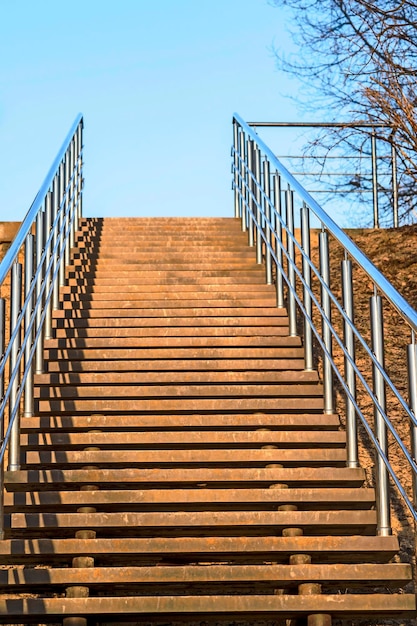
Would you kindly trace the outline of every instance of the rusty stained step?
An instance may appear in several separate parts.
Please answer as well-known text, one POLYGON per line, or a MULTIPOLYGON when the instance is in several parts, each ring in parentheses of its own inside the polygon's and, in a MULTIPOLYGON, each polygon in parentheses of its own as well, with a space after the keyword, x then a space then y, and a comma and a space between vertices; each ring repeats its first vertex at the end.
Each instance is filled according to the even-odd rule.
POLYGON ((259 318, 261 314, 264 319, 264 323, 269 324, 269 317, 275 317, 278 309, 269 307, 265 308, 261 307, 256 308, 250 307, 196 307, 192 308, 184 307, 164 307, 162 308, 127 308, 105 309, 92 308, 88 309, 63 309, 54 311, 53 315, 55 319, 98 318, 112 318, 119 317, 128 318, 133 317, 152 318, 169 317, 174 318, 186 317, 184 318, 196 317, 196 325, 199 325, 198 318, 221 317, 250 317, 259 318))
POLYGON ((260 316, 227 316, 223 315, 215 316, 199 316, 198 318, 168 315, 160 318, 132 317, 87 318, 71 317, 67 316, 58 318, 54 311, 53 327, 58 328, 90 329, 97 328, 108 328, 112 329, 123 328, 133 329, 138 328, 162 329, 173 328, 182 328, 201 329, 215 327, 237 330, 242 327, 249 330, 253 329, 255 334, 258 329, 288 328, 288 318, 278 314, 274 317, 265 318, 260 316))
POLYGON ((126 511, 151 509, 161 511, 181 507, 181 511, 205 508, 204 510, 242 508, 251 507, 251 510, 263 509, 269 510, 282 504, 296 504, 299 509, 329 509, 354 508, 369 509, 375 506, 375 489, 365 488, 318 488, 267 489, 260 488, 248 489, 209 489, 205 488, 191 489, 147 489, 75 491, 40 491, 5 493, 6 513, 35 511, 54 512, 65 510, 75 511, 79 506, 93 506, 99 510, 113 511, 115 510, 126 511))
POLYGON ((317 613, 330 614, 338 618, 391 616, 395 618, 415 617, 416 603, 415 596, 410 594, 341 594, 328 594, 304 596, 286 595, 262 595, 156 596, 67 598, 42 598, 0 599, 0 621, 23 618, 29 617, 31 620, 39 616, 50 621, 58 618, 81 615, 85 616, 126 618, 130 615, 135 619, 146 619, 153 622, 159 615, 161 620, 184 621, 193 621, 201 619, 261 619, 298 618, 317 613))
POLYGON ((140 512, 58 513, 11 513, 9 527, 7 523, 10 517, 5 517, 5 531, 8 535, 13 534, 13 538, 25 537, 29 530, 32 537, 40 533, 44 536, 50 534, 55 537, 59 534, 66 534, 82 529, 95 529, 99 537, 122 533, 124 537, 146 535, 150 536, 194 534, 203 532, 211 536, 215 536, 242 533, 246 535, 262 535, 275 534, 284 528, 292 527, 303 528, 305 534, 318 535, 339 534, 337 535, 375 534, 377 520, 375 510, 310 510, 304 511, 200 511, 140 512))
POLYGON ((274 444, 282 448, 301 447, 343 447, 346 443, 346 435, 344 431, 308 431, 304 430, 284 431, 267 431, 262 429, 253 431, 215 431, 211 430, 201 431, 154 431, 150 430, 133 432, 77 432, 63 433, 59 431, 52 432, 45 432, 23 433, 21 437, 21 446, 24 450, 51 447, 58 450, 68 447, 98 446, 124 448, 129 446, 136 449, 151 445, 159 447, 184 446, 211 446, 218 448, 225 446, 232 448, 256 448, 268 444, 274 444))
MULTIPOLYGON (((318 381, 318 374, 314 371, 289 370, 285 371, 267 370, 258 371, 254 370, 242 371, 207 371, 203 373, 197 370, 180 372, 174 371, 169 372, 159 370, 151 372, 130 372, 128 379, 129 385, 137 384, 141 385, 152 384, 172 384, 177 383, 182 384, 199 383, 203 382, 207 384, 213 383, 232 384, 252 383, 265 384, 269 383, 284 384, 307 384, 316 385, 318 381)), ((44 386, 67 385, 71 386, 113 384, 126 384, 126 374, 118 372, 96 372, 66 373, 57 373, 35 374, 35 385, 39 387, 44 386)))
POLYGON ((204 562, 228 561, 232 563, 248 562, 264 564, 265 560, 287 564, 291 554, 311 554, 315 563, 360 563, 365 560, 374 563, 387 563, 395 556, 399 549, 398 539, 394 536, 317 536, 284 537, 280 536, 254 537, 247 536, 233 537, 203 537, 113 538, 87 539, 61 538, 3 539, 0 543, 0 563, 8 565, 21 563, 24 558, 25 564, 52 563, 70 564, 73 556, 93 556, 98 565, 111 565, 143 562, 150 563, 177 563, 179 559, 193 563, 200 560, 204 562))
POLYGON ((129 320, 126 320, 126 326, 114 326, 74 328, 74 327, 57 328, 56 324, 55 337, 58 339, 77 339, 125 337, 163 337, 167 338, 174 337, 225 337, 229 336, 238 337, 274 337, 279 336, 283 337, 288 335, 288 326, 257 326, 235 327, 229 325, 219 326, 212 325, 198 326, 170 325, 138 326, 129 326, 129 320))
POLYGON ((341 584, 363 588, 379 585, 390 588, 402 586, 412 578, 411 565, 396 563, 391 564, 317 564, 295 565, 214 565, 207 567, 197 565, 179 566, 138 567, 64 568, 47 569, 31 568, 13 568, 0 572, 0 591, 44 590, 45 585, 64 587, 70 585, 85 585, 94 589, 100 588, 109 593, 113 589, 106 589, 110 585, 117 585, 118 590, 139 584, 138 593, 156 584, 170 585, 175 594, 175 587, 187 584, 187 595, 192 595, 193 586, 197 586, 197 593, 201 592, 201 583, 216 584, 250 583, 254 594, 259 586, 293 588, 298 584, 309 582, 326 583, 330 588, 341 584))
POLYGON ((193 412, 246 411, 280 411, 284 412, 293 411, 309 411, 323 412, 323 399, 322 396, 316 398, 307 397, 271 398, 264 397, 252 398, 188 398, 132 398, 128 399, 114 398, 103 399, 99 398, 91 399, 74 398, 37 400, 37 412, 42 413, 68 413, 79 412, 83 413, 110 412, 173 412, 193 412))
POLYGON ((146 285, 141 282, 136 284, 122 285, 115 283, 108 284, 99 282, 95 284, 66 285, 60 288, 60 293, 65 296, 72 294, 94 294, 95 297, 102 297, 107 293, 121 293, 121 287, 126 287, 126 293, 133 294, 139 294, 144 297, 149 294, 169 295, 173 293, 187 293, 192 292, 197 297, 205 298, 207 294, 216 293, 231 293, 244 294, 248 293, 268 295, 275 294, 275 285, 270 285, 255 283, 244 284, 234 283, 227 284, 227 290, 224 284, 209 283, 200 285, 187 284, 179 285, 175 283, 169 284, 161 281, 153 283, 152 286, 146 285))
POLYGON ((201 384, 202 375, 199 382, 195 384, 180 383, 174 384, 156 382, 150 385, 133 383, 129 385, 107 383, 100 385, 82 385, 72 386, 65 384, 57 386, 44 386, 35 388, 35 397, 42 400, 96 398, 132 398, 140 400, 148 398, 173 398, 180 397, 184 399, 195 398, 227 398, 231 397, 244 399, 248 397, 252 399, 269 397, 280 398, 299 398, 310 397, 315 399, 322 396, 322 386, 317 384, 303 384, 293 383, 273 384, 245 383, 201 384))
POLYGON ((272 449, 234 449, 230 450, 220 449, 164 449, 137 449, 86 451, 72 450, 66 451, 46 450, 26 452, 22 461, 22 469, 29 469, 33 466, 41 466, 46 469, 53 468, 63 468, 74 469, 78 466, 89 465, 96 465, 103 469, 107 467, 138 467, 145 466, 158 468, 184 466, 209 467, 213 465, 229 467, 263 467, 267 464, 274 463, 282 463, 287 466, 302 465, 306 467, 312 465, 343 466, 346 462, 346 448, 305 448, 290 449, 286 448, 272 449))
POLYGON ((60 433, 67 431, 73 432, 73 430, 86 431, 93 429, 102 429, 112 432, 129 432, 134 430, 144 434, 147 430, 164 429, 172 430, 199 429, 206 431, 213 429, 223 431, 232 429, 241 431, 257 429, 266 427, 275 433, 285 430, 323 430, 334 431, 339 429, 340 425, 339 416, 335 414, 301 413, 284 414, 255 412, 238 414, 216 413, 205 414, 196 412, 192 414, 136 414, 130 415, 126 414, 112 415, 100 414, 50 415, 30 417, 24 417, 21 421, 21 433, 56 432, 58 428, 60 433))
MULTIPOLYGON (((88 360, 119 359, 123 360, 170 359, 179 360, 184 359, 188 360, 195 359, 213 359, 217 360, 226 359, 243 359, 251 361, 255 359, 277 359, 281 358, 287 361, 291 359, 302 359, 304 355, 303 349, 299 345, 299 338, 291 338, 287 345, 270 347, 261 347, 247 348, 238 346, 234 347, 196 347, 192 345, 188 347, 173 347, 169 346, 152 348, 148 347, 118 348, 91 348, 85 347, 81 349, 71 348, 45 348, 47 360, 65 359, 71 361, 88 360)), ((188 368, 192 367, 190 360, 188 368)))
POLYGON ((162 485, 179 487, 191 485, 196 486, 239 486, 244 488, 258 486, 266 486, 283 483, 293 486, 335 486, 356 487, 364 485, 364 471, 360 468, 332 467, 291 467, 287 468, 213 468, 150 469, 146 468, 110 469, 82 469, 66 470, 50 469, 44 470, 38 469, 9 471, 5 472, 5 482, 9 491, 37 490, 41 486, 49 490, 64 488, 72 488, 86 484, 106 485, 110 488, 119 488, 122 483, 126 489, 131 485, 140 485, 145 488, 162 485))
POLYGON ((187 309, 224 308, 228 310, 235 308, 240 309, 247 307, 255 308, 274 307, 275 303, 275 296, 271 295, 261 298, 245 297, 241 295, 235 298, 205 299, 191 299, 165 298, 153 300, 135 299, 126 299, 123 297, 111 300, 78 300, 73 299, 62 302, 62 308, 71 310, 108 309, 134 309, 138 310, 145 309, 174 309, 183 308, 187 309))
POLYGON ((67 349, 75 349, 90 350, 100 348, 112 349, 127 348, 131 349, 138 348, 167 348, 171 349, 204 348, 220 348, 224 349, 231 348, 257 348, 261 347, 264 351, 276 348, 300 346, 300 341, 298 337, 280 336, 235 336, 231 333, 227 336, 170 336, 164 335, 160 337, 144 336, 121 337, 117 336, 108 338, 96 337, 86 339, 77 337, 73 338, 51 339, 45 340, 44 345, 46 350, 67 349))

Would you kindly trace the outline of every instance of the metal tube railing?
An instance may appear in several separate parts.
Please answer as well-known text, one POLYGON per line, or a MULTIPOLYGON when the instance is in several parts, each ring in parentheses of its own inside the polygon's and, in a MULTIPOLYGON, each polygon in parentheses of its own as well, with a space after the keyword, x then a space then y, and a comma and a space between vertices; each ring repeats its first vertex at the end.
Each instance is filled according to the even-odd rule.
POLYGON ((346 399, 347 467, 358 467, 358 419, 376 453, 376 485, 379 535, 391 534, 389 480, 393 483, 417 522, 417 353, 415 345, 417 326, 417 313, 369 259, 335 223, 322 208, 287 170, 255 132, 236 114, 234 122, 238 138, 232 151, 233 186, 238 199, 239 211, 255 229, 252 242, 262 240, 267 276, 269 259, 272 263, 272 275, 276 283, 278 307, 283 305, 283 287, 286 297, 291 334, 296 334, 299 314, 304 320, 305 368, 310 369, 313 360, 312 345, 313 335, 322 355, 322 371, 324 387, 324 411, 328 413, 335 411, 333 380, 337 380, 346 399), (405 399, 385 368, 382 299, 385 306, 395 310, 411 334, 411 343, 408 349, 409 400, 405 399), (372 286, 371 311, 365 335, 355 322, 353 302, 353 282, 358 269, 364 272, 372 286), (402 416, 409 420, 411 431, 411 445, 405 441, 387 412, 386 392, 402 416), (330 282, 329 249, 334 243, 341 249, 343 257, 338 291, 330 282), (412 480, 404 484, 403 472, 397 473, 390 460, 391 449, 394 444, 408 465, 412 480), (310 249, 310 222, 319 225, 319 265, 310 249), (272 198, 266 177, 258 178, 253 153, 259 154, 266 172, 272 171, 272 198), (301 239, 294 224, 294 202, 301 207, 301 239), (356 358, 356 345, 360 349, 362 361, 356 358), (364 359, 370 366, 364 371, 364 359), (373 414, 368 411, 368 405, 373 406, 373 414), (371 372, 374 384, 368 381, 371 372), (393 438, 388 446, 388 436, 393 438), (369 344, 368 335, 373 339, 369 344))
POLYGON ((4 328, 5 310, 4 299, 0 299, 0 394, 1 445, 0 453, 0 537, 4 536, 3 493, 5 456, 8 449, 8 471, 18 470, 21 462, 20 443, 20 419, 33 415, 35 410, 33 393, 34 373, 43 373, 43 339, 53 337, 52 320, 52 310, 59 308, 59 287, 65 283, 65 266, 69 263, 71 245, 75 243, 75 234, 81 214, 81 200, 83 191, 82 146, 83 117, 79 114, 74 122, 16 236, 0 265, 0 288, 11 276, 10 309, 10 330, 8 340, 5 340, 4 328), (22 286, 22 273, 25 281, 22 286), (24 266, 22 271, 21 258, 24 266))

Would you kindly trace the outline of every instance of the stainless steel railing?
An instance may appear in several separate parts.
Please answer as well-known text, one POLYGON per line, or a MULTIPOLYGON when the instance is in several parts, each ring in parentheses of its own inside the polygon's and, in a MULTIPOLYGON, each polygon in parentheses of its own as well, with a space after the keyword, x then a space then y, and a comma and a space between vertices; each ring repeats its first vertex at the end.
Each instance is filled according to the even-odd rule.
POLYGON ((52 310, 59 308, 59 288, 64 284, 66 267, 70 259, 70 249, 74 246, 75 235, 82 212, 83 174, 83 119, 80 113, 75 120, 59 151, 14 240, 0 265, 0 288, 3 296, 10 286, 10 296, 0 298, 0 433, 1 437, 0 458, 0 538, 4 538, 4 473, 6 458, 9 471, 18 470, 20 466, 20 418, 33 415, 34 409, 33 383, 34 375, 44 372, 43 344, 45 338, 52 338, 52 310), (6 320, 9 320, 9 332, 6 332, 6 320))
POLYGON ((236 217, 241 219, 243 230, 248 232, 249 245, 256 246, 257 263, 265 263, 267 282, 276 285, 278 307, 287 306, 290 335, 298 335, 300 320, 304 327, 305 369, 310 370, 316 367, 314 344, 319 349, 324 391, 324 413, 335 412, 335 387, 344 399, 347 443, 347 467, 359 467, 358 436, 375 452, 374 475, 377 501, 379 535, 391 535, 391 503, 394 493, 392 486, 400 493, 413 518, 417 522, 417 313, 384 276, 288 171, 248 124, 235 113, 233 121, 232 170, 236 217), (385 366, 386 344, 383 327, 384 319, 393 315, 398 318, 398 347, 408 375, 408 390, 403 388, 397 354, 389 368, 385 366), (358 279, 369 283, 369 314, 355 317, 354 284, 358 279), (335 281, 335 268, 330 265, 329 244, 336 247, 341 257, 340 274, 335 281), (315 255, 311 250, 312 220, 318 225, 318 251, 315 255), (294 210, 297 202, 300 210, 299 228, 295 229, 294 210), (408 335, 408 345, 401 349, 401 338, 408 335))

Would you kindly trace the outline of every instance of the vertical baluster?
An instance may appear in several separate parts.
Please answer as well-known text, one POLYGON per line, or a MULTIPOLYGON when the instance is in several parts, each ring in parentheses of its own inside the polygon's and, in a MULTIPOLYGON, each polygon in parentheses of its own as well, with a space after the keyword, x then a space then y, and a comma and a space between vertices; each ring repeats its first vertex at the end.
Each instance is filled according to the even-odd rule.
MULTIPOLYGON (((41 260, 44 246, 44 212, 40 209, 37 215, 36 236, 35 246, 36 250, 36 262, 35 266, 36 284, 36 292, 35 299, 37 303, 36 307, 36 325, 35 332, 36 334, 41 327, 41 319, 45 296, 40 297, 44 275, 45 265, 41 260)), ((44 372, 44 329, 42 328, 38 336, 35 357, 35 374, 40 374, 44 372)))
MULTIPOLYGON (((21 330, 19 325, 18 331, 12 345, 10 360, 9 380, 12 376, 15 369, 16 375, 12 384, 10 396, 9 409, 9 420, 12 420, 14 413, 15 415, 13 425, 11 429, 9 452, 9 462, 8 467, 9 471, 14 471, 20 469, 20 426, 19 422, 20 416, 19 406, 17 406, 17 396, 19 388, 20 377, 18 361, 21 344, 21 330)), ((21 308, 22 280, 22 265, 19 263, 14 263, 11 272, 11 290, 10 313, 10 338, 17 327, 18 319, 21 308)))
POLYGON ((65 171, 64 162, 61 162, 59 170, 59 241, 59 286, 62 287, 65 283, 65 269, 64 246, 65 218, 65 171))
MULTIPOLYGON (((417 346, 415 340, 415 334, 413 330, 412 335, 412 341, 407 347, 408 373, 409 406, 413 413, 415 418, 417 419, 417 346)), ((412 422, 410 423, 411 439, 411 455, 416 461, 417 457, 417 426, 412 422)), ((414 507, 417 511, 417 478, 413 471, 412 475, 413 481, 413 501, 414 507)))
POLYGON ((394 142, 394 136, 391 139, 391 155, 392 177, 392 192, 393 214, 393 227, 398 229, 399 223, 398 197, 398 188, 397 165, 397 157, 396 148, 394 142))
MULTIPOLYGON (((51 286, 51 278, 52 266, 48 272, 47 270, 51 257, 51 251, 53 240, 52 236, 50 241, 46 248, 45 268, 44 275, 46 285, 45 286, 45 294, 44 301, 46 302, 51 286)), ((45 223, 45 245, 50 237, 51 233, 52 209, 52 192, 48 191, 46 198, 45 223)), ((50 339, 52 336, 52 302, 51 298, 46 306, 46 311, 44 325, 44 333, 45 339, 50 339)))
POLYGON ((70 155, 70 169, 69 173, 70 181, 69 204, 69 222, 70 226, 69 235, 69 251, 74 248, 75 238, 75 221, 74 214, 76 210, 75 193, 75 154, 74 137, 71 141, 69 149, 70 155))
POLYGON ((329 356, 323 355, 323 376, 324 398, 324 413, 331 414, 334 412, 333 384, 333 374, 331 362, 332 360, 332 336, 330 328, 331 324, 331 299, 324 285, 330 286, 330 273, 328 233, 324 230, 320 232, 319 239, 320 270, 321 276, 321 303, 323 311, 322 328, 322 336, 325 347, 329 356))
MULTIPOLYGON (((389 482, 388 471, 380 455, 376 453, 376 485, 377 507, 378 523, 377 528, 378 534, 383 536, 391 535, 389 482)), ((383 311, 381 297, 375 294, 370 299, 371 327, 371 335, 372 349, 378 363, 384 368, 383 311)), ((388 453, 387 431, 382 412, 374 405, 375 435, 383 452, 387 457, 388 453)), ((386 410, 386 400, 385 381, 377 366, 373 362, 373 388, 375 396, 384 414, 386 410)))
POLYGON ((286 204, 286 221, 287 235, 286 239, 288 256, 287 272, 289 281, 288 292, 288 305, 289 327, 289 332, 290 336, 297 336, 297 315, 295 295, 296 285, 295 260, 295 249, 293 237, 294 235, 294 194, 289 185, 285 196, 286 204))
POLYGON ((69 240, 70 224, 70 160, 70 152, 68 148, 65 157, 65 215, 64 219, 65 223, 64 238, 64 251, 65 267, 69 266, 70 258, 70 244, 69 240))
POLYGON ((59 307, 59 274, 55 275, 58 263, 57 258, 59 251, 59 220, 57 220, 59 208, 59 172, 54 176, 53 187, 52 219, 53 229, 53 234, 52 249, 54 258, 53 263, 53 276, 55 276, 53 284, 52 304, 53 310, 57 310, 59 307))
POLYGON ((261 190, 262 186, 261 173, 261 156, 259 148, 255 145, 254 151, 255 161, 255 195, 256 201, 255 205, 256 209, 255 213, 257 225, 256 232, 256 259, 258 264, 262 264, 263 256, 262 257, 263 237, 262 235, 263 231, 263 217, 261 208, 262 196, 261 190))
POLYGON ((241 209, 242 231, 246 233, 247 227, 247 185, 242 181, 247 181, 246 171, 247 167, 247 162, 245 156, 246 153, 245 148, 246 144, 244 130, 243 132, 242 128, 239 136, 240 146, 240 180, 241 196, 240 200, 241 204, 241 209))
MULTIPOLYGON (((347 467, 355 468, 359 467, 356 411, 354 403, 350 398, 346 396, 346 426, 347 448, 347 467)), ((352 262, 346 258, 341 262, 342 276, 342 300, 345 313, 348 319, 353 323, 354 319, 353 283, 352 278, 352 262)), ((356 377, 354 367, 345 355, 344 363, 346 384, 354 401, 356 400, 356 377)), ((354 363, 355 361, 355 341, 353 331, 347 320, 344 320, 344 343, 348 354, 354 363)))
POLYGON ((372 176, 373 205, 374 223, 374 228, 379 228, 380 225, 379 220, 378 192, 378 185, 377 162, 376 133, 375 129, 373 129, 371 136, 371 154, 372 176))
POLYGON ((274 206, 276 211, 275 222, 276 227, 275 230, 275 250, 277 259, 276 274, 277 307, 281 308, 284 307, 283 276, 282 278, 283 264, 283 254, 281 246, 283 242, 282 233, 282 224, 280 218, 282 218, 281 186, 281 178, 278 172, 275 172, 273 177, 274 197, 274 206))
POLYGON ((271 233, 272 219, 270 201, 271 203, 270 169, 268 160, 265 156, 263 163, 263 174, 265 198, 264 199, 265 225, 266 242, 265 247, 266 280, 267 284, 272 284, 272 270, 271 241, 271 233))
POLYGON ((82 156, 83 142, 83 121, 81 121, 78 127, 78 133, 79 139, 78 143, 79 149, 79 170, 80 174, 79 181, 79 195, 78 212, 78 216, 80 222, 83 214, 83 197, 82 192, 84 183, 83 174, 83 160, 82 156))
POLYGON ((24 403, 24 416, 29 417, 33 415, 34 409, 33 386, 33 364, 30 357, 33 341, 33 327, 29 330, 33 309, 33 293, 29 298, 29 292, 32 286, 33 274, 34 246, 34 237, 30 232, 26 237, 25 248, 25 270, 24 293, 24 298, 26 303, 26 307, 24 323, 24 333, 27 338, 25 349, 25 368, 27 375, 25 384, 24 403))
POLYGON ((254 232, 253 213, 254 209, 253 192, 254 187, 253 180, 253 141, 248 138, 247 145, 247 169, 248 191, 248 242, 250 247, 254 247, 254 232))
MULTIPOLYGON (((302 260, 303 276, 304 281, 303 292, 303 302, 306 314, 311 320, 312 316, 311 280, 311 269, 309 261, 311 257, 310 230, 310 210, 304 202, 301 211, 301 232, 302 248, 305 255, 302 260)), ((305 370, 309 371, 313 371, 313 334, 311 324, 306 317, 304 319, 304 350, 305 370)))
MULTIPOLYGON (((0 464, 0 540, 4 540, 4 457, 0 464)), ((3 357, 5 350, 5 299, 0 297, 0 355, 3 357)), ((4 440, 4 432, 5 428, 4 421, 4 411, 0 418, 0 436, 2 443, 4 440)), ((4 369, 0 376, 0 398, 3 399, 4 395, 4 369)))
POLYGON ((239 187, 239 175, 238 177, 239 159, 238 155, 239 147, 239 128, 236 120, 233 120, 233 149, 234 177, 234 193, 235 215, 235 219, 240 217, 239 187))

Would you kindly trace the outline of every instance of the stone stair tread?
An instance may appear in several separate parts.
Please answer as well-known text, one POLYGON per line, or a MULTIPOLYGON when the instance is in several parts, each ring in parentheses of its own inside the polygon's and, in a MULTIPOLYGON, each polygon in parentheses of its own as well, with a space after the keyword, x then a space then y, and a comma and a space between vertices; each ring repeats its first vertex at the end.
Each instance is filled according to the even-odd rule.
POLYGON ((66 413, 83 412, 87 413, 106 412, 130 412, 134 411, 149 412, 187 412, 206 411, 210 412, 229 411, 299 411, 303 412, 307 410, 323 412, 323 400, 322 396, 316 398, 299 396, 301 397, 293 397, 223 398, 173 398, 169 397, 156 399, 148 398, 140 398, 122 399, 118 398, 92 399, 76 398, 37 400, 37 409, 39 413, 50 412, 57 413, 62 412, 66 413))
POLYGON ((5 493, 5 505, 8 511, 25 512, 27 506, 45 509, 50 506, 54 512, 59 508, 64 508, 91 505, 89 506, 119 507, 125 511, 131 507, 160 506, 188 506, 216 504, 220 507, 227 505, 258 505, 297 504, 303 506, 341 506, 348 503, 363 508, 371 507, 375 501, 375 491, 369 488, 317 488, 267 489, 260 488, 250 489, 209 489, 205 488, 191 489, 147 489, 75 491, 41 491, 5 493))
MULTIPOLYGON (((304 384, 308 383, 315 384, 319 381, 316 372, 292 370, 286 371, 267 370, 261 371, 207 371, 201 372, 197 370, 180 372, 175 371, 167 372, 159 370, 151 372, 130 372, 128 380, 129 384, 168 383, 175 383, 182 384, 202 382, 202 376, 205 383, 233 383, 237 384, 248 383, 304 384)), ((110 384, 126 384, 126 374, 118 372, 95 372, 67 373, 59 373, 35 374, 35 382, 38 387, 60 385, 64 384, 72 386, 110 384)))
POLYGON ((27 451, 25 455, 27 461, 23 463, 28 470, 31 465, 42 464, 42 468, 55 467, 74 466, 88 464, 96 464, 103 468, 110 465, 134 467, 138 465, 155 466, 175 466, 179 464, 201 466, 208 464, 223 464, 250 467, 255 464, 276 463, 295 464, 293 463, 312 464, 326 463, 338 465, 346 461, 346 449, 333 448, 259 449, 234 449, 230 450, 208 449, 154 449, 78 451, 70 450, 61 451, 53 450, 27 451))
POLYGON ((307 448, 313 446, 341 446, 346 444, 346 435, 344 431, 307 431, 303 430, 285 431, 269 431, 265 430, 243 431, 236 430, 218 431, 171 431, 103 432, 63 433, 58 430, 52 433, 37 432, 28 434, 22 434, 21 441, 22 449, 53 447, 56 451, 62 448, 68 449, 74 446, 100 446, 122 447, 128 445, 136 447, 141 446, 185 446, 190 445, 219 446, 227 446, 231 449, 236 446, 253 447, 269 444, 275 444, 281 447, 292 446, 307 448))
POLYGON ((227 582, 277 584, 288 587, 294 586, 294 581, 307 582, 342 583, 361 587, 379 584, 394 588, 410 580, 412 576, 411 565, 396 563, 393 564, 320 564, 298 565, 213 565, 206 567, 200 565, 144 567, 127 566, 121 567, 67 568, 57 568, 49 570, 36 568, 27 568, 23 570, 16 567, 0 572, 0 588, 11 590, 33 586, 52 585, 87 585, 92 588, 102 585, 118 584, 118 587, 136 583, 147 584, 157 583, 174 584, 211 583, 215 582, 223 584, 227 582))
POLYGON ((112 431, 153 429, 157 428, 171 430, 175 427, 181 430, 185 428, 222 429, 238 428, 245 429, 255 429, 267 427, 278 433, 282 429, 303 429, 307 428, 316 430, 327 429, 332 430, 340 428, 340 421, 337 414, 315 414, 299 412, 295 414, 259 413, 241 414, 237 412, 233 414, 222 413, 214 414, 201 414, 197 413, 191 414, 162 415, 158 414, 149 415, 145 414, 128 415, 120 414, 118 416, 102 414, 64 416, 66 415, 52 415, 29 417, 23 419, 21 423, 21 429, 23 433, 56 431, 57 429, 62 432, 75 429, 88 430, 95 428, 102 428, 112 431))
POLYGON ((194 562, 198 560, 211 562, 228 559, 235 561, 243 558, 258 560, 272 560, 287 563, 290 554, 311 554, 315 562, 330 563, 356 563, 364 560, 377 563, 387 563, 394 557, 399 548, 398 539, 394 536, 325 536, 278 537, 274 536, 261 537, 239 536, 204 537, 110 538, 91 539, 57 538, 6 539, 0 541, 0 564, 37 563, 40 555, 45 562, 65 563, 75 556, 93 556, 101 563, 108 563, 136 561, 140 558, 149 559, 163 557, 167 560, 181 558, 194 562))
POLYGON ((244 617, 273 618, 279 615, 299 617, 314 613, 330 613, 338 617, 393 615, 397 618, 405 616, 414 617, 416 608, 416 598, 410 594, 334 594, 305 596, 293 595, 269 595, 169 596, 98 597, 80 598, 42 598, 0 599, 0 617, 4 619, 27 616, 46 615, 50 618, 55 617, 77 615, 124 616, 147 617, 154 620, 156 615, 160 615, 167 619, 175 616, 189 619, 203 617, 234 618, 234 616, 244 617))
POLYGON ((148 398, 163 398, 167 397, 174 398, 178 396, 184 398, 197 397, 201 398, 208 397, 221 397, 226 398, 230 396, 243 398, 247 396, 254 398, 266 396, 279 397, 319 397, 323 394, 321 386, 311 384, 287 383, 263 384, 247 382, 243 384, 232 384, 225 382, 221 385, 210 383, 202 384, 203 374, 199 381, 194 384, 183 383, 169 384, 156 383, 151 385, 144 384, 140 385, 136 384, 124 385, 109 380, 107 384, 101 385, 71 385, 67 384, 38 388, 35 395, 36 398, 47 398, 51 396, 55 399, 77 398, 108 397, 114 398, 118 397, 127 398, 132 397, 137 399, 148 398))
POLYGON ((58 485, 71 484, 112 484, 116 483, 137 484, 143 484, 149 487, 154 484, 175 484, 177 487, 182 484, 238 484, 243 485, 250 483, 270 485, 278 483, 335 485, 337 483, 349 486, 359 486, 363 484, 364 472, 361 468, 338 468, 330 467, 312 468, 298 467, 296 468, 239 468, 233 469, 227 468, 183 469, 77 469, 69 470, 38 469, 9 471, 5 472, 5 483, 8 490, 19 490, 32 489, 34 485, 44 485, 56 489, 58 485))
POLYGON ((183 358, 190 359, 196 358, 201 359, 207 358, 222 359, 226 358, 263 359, 272 358, 295 359, 303 357, 303 349, 297 346, 295 341, 292 345, 282 346, 245 348, 240 346, 222 347, 198 347, 191 345, 187 347, 170 347, 172 346, 149 348, 128 348, 90 348, 86 347, 81 349, 73 348, 45 348, 46 353, 49 359, 61 359, 76 360, 89 359, 93 360, 120 359, 150 359, 165 358, 179 359, 183 358))
POLYGON ((210 534, 233 528, 242 528, 246 534, 263 527, 267 532, 274 529, 290 527, 301 527, 308 533, 310 528, 319 534, 327 534, 336 528, 339 532, 345 529, 352 535, 352 527, 373 531, 376 526, 376 512, 372 510, 329 510, 266 511, 202 511, 184 512, 180 511, 160 512, 135 512, 61 513, 11 513, 10 518, 10 527, 15 533, 17 529, 41 529, 46 530, 95 528, 101 533, 115 529, 124 536, 135 535, 146 529, 157 536, 159 529, 170 529, 181 534, 181 529, 210 529, 210 534))
POLYGON ((53 350, 66 349, 81 349, 85 350, 111 348, 146 348, 150 347, 165 348, 225 348, 246 348, 251 347, 267 349, 271 348, 294 347, 300 346, 299 337, 277 336, 243 337, 233 336, 210 336, 206 337, 188 336, 172 337, 167 335, 159 337, 123 337, 73 338, 51 339, 45 340, 45 349, 53 350))
POLYGON ((168 307, 161 308, 150 308, 142 309, 138 308, 94 309, 80 309, 76 310, 68 309, 61 309, 54 312, 55 319, 61 319, 65 318, 70 319, 84 317, 94 317, 109 318, 113 319, 116 315, 124 318, 133 317, 147 317, 151 318, 158 317, 184 317, 188 318, 193 317, 228 317, 232 316, 241 317, 259 317, 261 313, 264 318, 272 317, 276 317, 276 309, 268 307, 260 307, 256 308, 250 307, 206 307, 190 308, 184 307, 180 308, 168 307))

